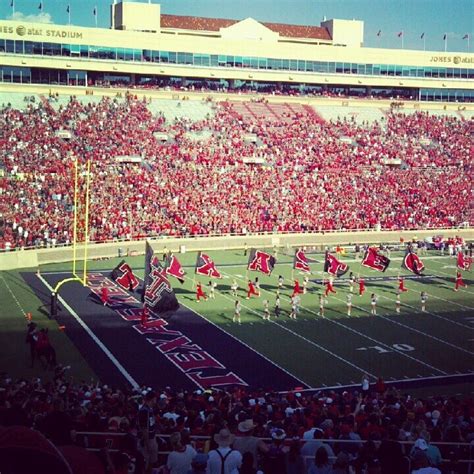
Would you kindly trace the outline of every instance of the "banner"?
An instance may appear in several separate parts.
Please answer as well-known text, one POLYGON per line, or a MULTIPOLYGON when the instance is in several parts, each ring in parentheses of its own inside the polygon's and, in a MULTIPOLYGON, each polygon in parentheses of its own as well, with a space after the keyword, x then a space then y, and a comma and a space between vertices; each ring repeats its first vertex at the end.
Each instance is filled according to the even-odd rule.
POLYGON ((297 249, 296 248, 294 257, 293 268, 294 270, 298 270, 302 272, 310 273, 310 268, 308 262, 308 261, 304 252, 302 249, 297 249))
POLYGON ((272 272, 276 263, 275 257, 268 253, 255 249, 251 249, 250 251, 248 263, 248 270, 261 272, 269 276, 272 272))
POLYGON ((423 263, 419 257, 407 246, 406 252, 404 258, 402 262, 402 267, 410 271, 415 274, 420 275, 425 268, 423 263))
POLYGON ((472 257, 469 257, 466 255, 461 251, 459 251, 457 255, 457 267, 462 270, 469 270, 471 266, 472 262, 472 257))
POLYGON ((134 291, 139 285, 139 280, 134 274, 130 266, 123 259, 112 271, 111 275, 111 279, 117 283, 123 288, 130 291, 134 291))
POLYGON ((379 253, 375 247, 372 247, 367 250, 361 263, 362 265, 373 269, 377 271, 385 272, 388 267, 390 263, 390 259, 387 257, 379 253))
POLYGON ((195 273, 201 275, 213 278, 221 278, 221 274, 217 269, 212 259, 207 255, 201 252, 200 251, 197 257, 195 269, 195 273))
POLYGON ((147 241, 146 245, 145 264, 145 270, 144 283, 142 295, 142 301, 148 308, 151 313, 163 317, 163 313, 175 312, 179 307, 179 304, 167 277, 166 271, 160 264, 158 256, 155 255, 151 246, 147 241))
POLYGON ((166 260, 166 274, 175 277, 182 285, 184 282, 184 278, 186 274, 181 264, 177 258, 173 254, 169 254, 166 260))
POLYGON ((339 261, 336 257, 328 252, 326 252, 324 268, 324 272, 326 272, 337 277, 344 275, 349 269, 348 265, 339 261))

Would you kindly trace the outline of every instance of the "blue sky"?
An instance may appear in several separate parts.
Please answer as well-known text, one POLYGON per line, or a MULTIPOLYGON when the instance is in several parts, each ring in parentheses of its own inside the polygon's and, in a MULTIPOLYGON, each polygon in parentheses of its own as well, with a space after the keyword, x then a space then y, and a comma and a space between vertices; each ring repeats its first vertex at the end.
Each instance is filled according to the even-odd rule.
MULTIPOLYGON (((473 49, 474 0, 468 0, 160 0, 150 0, 154 3, 161 3, 162 13, 240 19, 251 17, 261 21, 318 25, 325 15, 328 18, 356 19, 363 20, 365 24, 365 47, 401 48, 401 40, 396 34, 404 30, 404 49, 423 49, 421 34, 425 33, 426 49, 444 51, 443 35, 447 33, 447 51, 467 52, 468 41, 462 39, 465 34, 470 34, 470 53, 473 49), (376 35, 381 30, 381 36, 376 35)), ((43 20, 59 24, 68 24, 67 5, 71 5, 71 23, 80 26, 95 26, 93 11, 97 5, 97 19, 99 27, 110 27, 109 6, 112 0, 43 0, 43 15, 38 8, 40 0, 14 0, 16 14, 22 20, 35 20, 39 13, 43 20)), ((11 0, 0 0, 0 17, 5 19, 12 15, 11 0)), ((135 0, 145 2, 149 0, 135 0)))

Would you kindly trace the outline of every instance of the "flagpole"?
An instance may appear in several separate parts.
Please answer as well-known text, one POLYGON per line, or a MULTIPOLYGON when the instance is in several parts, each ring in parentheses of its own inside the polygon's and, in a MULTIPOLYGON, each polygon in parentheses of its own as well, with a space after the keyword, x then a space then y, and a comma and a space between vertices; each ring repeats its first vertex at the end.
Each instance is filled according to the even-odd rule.
POLYGON ((15 13, 15 4, 14 0, 12 0, 11 4, 12 10, 12 15, 16 14, 15 13))
POLYGON ((401 34, 402 32, 401 37, 402 49, 404 49, 404 31, 402 30, 401 34))
POLYGON ((70 5, 68 5, 68 24, 71 25, 71 18, 70 5))
POLYGON ((447 52, 447 34, 445 34, 444 37, 444 41, 445 45, 443 46, 445 46, 444 51, 447 52))

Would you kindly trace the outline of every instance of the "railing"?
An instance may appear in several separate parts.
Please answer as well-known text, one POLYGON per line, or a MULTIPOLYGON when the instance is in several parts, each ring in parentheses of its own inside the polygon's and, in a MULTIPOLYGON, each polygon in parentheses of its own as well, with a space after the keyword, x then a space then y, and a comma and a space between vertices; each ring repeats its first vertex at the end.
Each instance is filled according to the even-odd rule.
MULTIPOLYGON (((420 228, 402 228, 398 229, 386 228, 372 228, 309 230, 295 231, 258 231, 242 233, 243 232, 233 232, 198 234, 178 234, 174 235, 166 234, 152 234, 144 236, 133 236, 117 238, 97 240, 89 240, 87 245, 98 244, 107 244, 143 242, 147 240, 182 239, 198 239, 220 237, 245 237, 268 236, 283 235, 287 236, 308 235, 314 234, 319 235, 341 233, 343 234, 354 233, 395 232, 401 233, 406 232, 424 232, 429 231, 435 233, 446 231, 452 232, 462 230, 470 230, 474 228, 464 223, 457 226, 443 226, 420 228)), ((0 249, 0 254, 9 252, 29 250, 59 249, 72 247, 72 243, 65 243, 43 244, 38 245, 15 247, 8 249, 0 249)))
MULTIPOLYGON (((119 451, 119 440, 126 433, 106 432, 75 432, 75 439, 76 443, 91 451, 99 451, 105 448, 112 452, 119 451)), ((467 474, 471 474, 474 466, 474 441, 470 443, 464 442, 455 443, 443 442, 429 443, 432 445, 440 447, 445 446, 454 446, 464 448, 468 453, 468 458, 454 461, 448 459, 441 459, 442 464, 449 464, 466 470, 456 472, 461 472, 467 474)), ((320 442, 330 445, 352 444, 359 445, 367 443, 367 440, 320 439, 319 439, 300 440, 301 445, 305 443, 320 442)), ((211 440, 211 436, 191 436, 191 441, 199 445, 204 446, 206 442, 211 440)), ((405 456, 406 473, 410 474, 412 469, 412 462, 410 456, 405 456)), ((410 448, 416 443, 413 441, 399 441, 399 443, 410 448)), ((315 459, 311 456, 303 456, 306 467, 315 459)), ((167 440, 170 436, 170 434, 156 435, 163 440, 167 440)), ((171 452, 167 450, 160 450, 159 453, 162 457, 167 455, 171 452)), ((262 438, 260 439, 268 443, 272 442, 272 438, 262 438)), ((380 441, 375 443, 380 445, 380 441)), ((331 461, 336 459, 334 456, 331 461)), ((400 474, 406 474, 401 472, 400 474)))

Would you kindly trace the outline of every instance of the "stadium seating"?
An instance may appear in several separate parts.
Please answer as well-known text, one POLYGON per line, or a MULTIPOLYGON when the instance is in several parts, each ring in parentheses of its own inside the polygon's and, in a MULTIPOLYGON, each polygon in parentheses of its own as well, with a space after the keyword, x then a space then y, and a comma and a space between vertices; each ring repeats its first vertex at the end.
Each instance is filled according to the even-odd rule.
POLYGON ((51 246, 71 242, 72 198, 71 152, 82 160, 93 159, 94 179, 91 213, 91 240, 145 237, 151 235, 185 235, 277 231, 283 232, 383 228, 389 229, 445 227, 458 226, 469 220, 470 178, 471 122, 459 116, 438 116, 422 112, 408 115, 394 111, 381 116, 369 109, 355 113, 347 108, 334 109, 337 116, 325 116, 326 109, 297 104, 271 104, 260 101, 210 103, 185 100, 177 101, 139 100, 130 95, 122 98, 100 98, 93 96, 73 99, 37 97, 26 103, 24 96, 11 95, 14 102, 0 112, 1 139, 0 168, 5 175, 1 182, 0 248, 51 246), (141 158, 141 163, 118 164, 116 157, 129 155, 141 158), (74 139, 67 141, 56 135, 59 130, 68 130, 74 139), (156 134, 169 136, 168 141, 160 141, 156 134))
MULTIPOLYGON (((4 373, 0 379, 1 398, 0 415, 0 468, 5 468, 13 463, 18 467, 19 461, 29 465, 23 472, 72 472, 100 473, 105 472, 127 472, 142 474, 144 466, 138 446, 139 430, 139 410, 145 397, 152 399, 161 453, 157 465, 165 465, 170 446, 167 440, 172 433, 180 432, 185 445, 191 441, 198 452, 214 448, 212 436, 225 426, 241 437, 244 427, 253 426, 252 435, 265 439, 271 447, 277 433, 284 447, 281 473, 295 472, 301 474, 311 472, 305 467, 313 464, 316 446, 326 446, 331 457, 330 462, 337 465, 345 455, 356 473, 369 472, 410 474, 408 467, 389 472, 389 466, 395 465, 416 467, 420 454, 429 445, 428 458, 434 466, 460 474, 469 474, 470 443, 474 440, 473 399, 440 396, 427 399, 413 397, 387 385, 380 379, 363 394, 356 389, 307 393, 294 390, 287 393, 279 393, 269 390, 251 390, 240 387, 216 390, 185 390, 168 388, 154 392, 155 398, 148 396, 153 390, 147 386, 136 389, 113 387, 103 384, 71 381, 64 367, 57 366, 52 380, 14 380, 4 373), (392 451, 388 457, 383 454, 388 448, 385 443, 400 446, 398 455, 392 451), (125 458, 125 467, 134 459, 135 471, 117 470, 125 458), (301 457, 299 464, 290 471, 285 468, 291 458, 301 457), (377 471, 364 471, 369 467, 379 467, 377 471)), ((268 454, 261 454, 259 464, 265 466, 272 454, 271 448, 268 454)))

